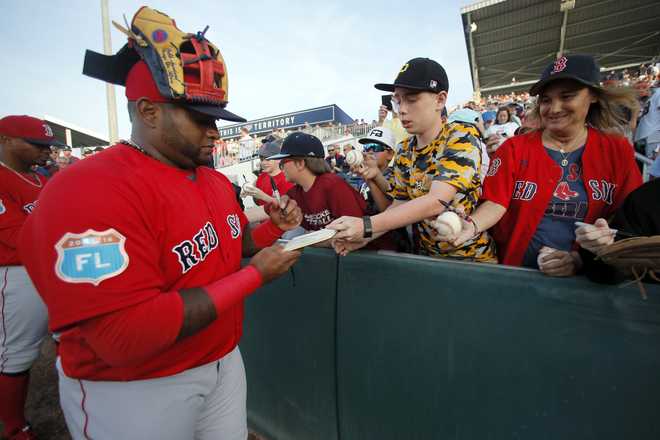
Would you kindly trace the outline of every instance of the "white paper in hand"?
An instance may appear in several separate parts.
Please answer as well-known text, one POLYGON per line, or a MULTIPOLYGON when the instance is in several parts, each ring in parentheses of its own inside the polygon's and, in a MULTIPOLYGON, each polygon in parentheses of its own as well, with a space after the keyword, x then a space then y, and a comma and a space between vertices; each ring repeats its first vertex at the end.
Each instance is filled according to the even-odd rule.
POLYGON ((288 241, 284 245, 284 251, 290 251, 298 249, 318 243, 322 242, 331 238, 335 235, 337 231, 332 229, 323 229, 316 231, 298 236, 288 241))

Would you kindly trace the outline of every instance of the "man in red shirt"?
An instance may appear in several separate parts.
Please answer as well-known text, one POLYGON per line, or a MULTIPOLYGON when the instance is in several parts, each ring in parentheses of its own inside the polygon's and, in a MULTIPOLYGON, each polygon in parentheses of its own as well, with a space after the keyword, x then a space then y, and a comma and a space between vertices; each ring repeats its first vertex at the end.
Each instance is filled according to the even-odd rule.
POLYGON ((0 119, 0 397, 0 420, 4 425, 4 436, 11 439, 26 439, 35 438, 25 419, 24 410, 29 380, 29 369, 38 356, 40 345, 47 331, 47 311, 22 265, 17 248, 17 239, 24 222, 35 208, 39 194, 46 182, 46 178, 32 171, 33 165, 44 166, 50 154, 50 146, 60 144, 54 139, 51 127, 43 120, 27 116, 8 116, 0 119))
POLYGON ((284 197, 280 206, 272 206, 270 219, 253 229, 248 225, 228 179, 210 167, 214 142, 220 138, 215 119, 245 121, 227 110, 226 67, 219 51, 202 34, 182 33, 168 16, 143 6, 132 20, 129 41, 114 57, 87 52, 84 74, 125 85, 132 127, 131 138, 77 164, 55 178, 41 196, 39 206, 26 224, 19 239, 22 259, 49 311, 50 328, 60 334, 58 366, 60 401, 72 438, 117 439, 246 439, 246 378, 238 345, 242 334, 244 297, 289 269, 301 254, 272 245, 284 231, 298 226, 302 217, 296 203, 284 197), (255 254, 246 266, 241 268, 241 257, 255 254), (66 196, 75 188, 77 198, 66 196))
MULTIPOLYGON (((270 160, 269 157, 280 153, 282 140, 274 139, 263 144, 259 151, 260 163, 262 171, 256 181, 255 186, 269 196, 273 197, 273 190, 271 182, 272 177, 280 195, 286 194, 295 184, 287 181, 285 176, 279 166, 280 160, 270 160)), ((255 198, 255 203, 260 206, 266 203, 255 198)))

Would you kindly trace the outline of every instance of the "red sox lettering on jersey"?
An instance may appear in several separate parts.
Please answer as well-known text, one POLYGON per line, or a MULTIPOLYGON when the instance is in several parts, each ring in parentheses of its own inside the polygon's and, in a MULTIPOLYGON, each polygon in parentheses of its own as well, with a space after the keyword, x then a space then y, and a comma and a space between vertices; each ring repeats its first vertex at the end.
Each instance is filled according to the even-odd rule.
MULTIPOLYGON (((175 253, 182 268, 182 273, 187 273, 190 269, 206 259, 207 255, 212 251, 217 248, 219 242, 217 233, 211 223, 207 222, 190 240, 184 240, 171 249, 175 253)), ((229 216, 227 220, 229 224, 229 216)), ((234 235, 232 231, 232 236, 234 235)))
POLYGON ((528 181, 516 181, 514 187, 513 200, 519 200, 528 201, 532 200, 537 190, 538 185, 536 183, 528 181))
POLYGON ((498 204, 506 208, 505 214, 492 230, 497 243, 499 261, 505 264, 519 265, 522 261, 524 253, 539 223, 544 215, 571 217, 584 214, 584 221, 591 224, 599 217, 607 217, 617 208, 629 193, 641 184, 641 176, 634 160, 633 149, 625 138, 613 135, 608 135, 589 127, 587 140, 582 157, 582 167, 572 166, 565 173, 546 151, 543 145, 540 130, 508 139, 495 153, 484 186, 484 199, 498 204), (587 194, 587 203, 575 203, 577 195, 568 184, 580 179, 583 183, 587 194), (563 202, 552 205, 553 196, 563 202))
POLYGON ((603 179, 599 180, 591 179, 587 182, 589 186, 592 191, 591 195, 593 200, 602 201, 609 205, 612 205, 614 200, 615 192, 617 185, 613 183, 607 181, 603 179))

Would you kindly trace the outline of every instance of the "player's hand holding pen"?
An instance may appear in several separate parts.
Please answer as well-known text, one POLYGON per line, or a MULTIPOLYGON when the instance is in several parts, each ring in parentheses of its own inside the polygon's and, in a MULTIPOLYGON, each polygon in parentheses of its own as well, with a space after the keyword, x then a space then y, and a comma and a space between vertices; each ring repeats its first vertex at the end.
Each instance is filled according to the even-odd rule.
POLYGON ((289 198, 287 195, 276 198, 276 201, 272 202, 265 206, 265 210, 269 215, 271 220, 276 226, 285 231, 288 231, 293 229, 300 225, 302 220, 302 213, 295 200, 289 198))

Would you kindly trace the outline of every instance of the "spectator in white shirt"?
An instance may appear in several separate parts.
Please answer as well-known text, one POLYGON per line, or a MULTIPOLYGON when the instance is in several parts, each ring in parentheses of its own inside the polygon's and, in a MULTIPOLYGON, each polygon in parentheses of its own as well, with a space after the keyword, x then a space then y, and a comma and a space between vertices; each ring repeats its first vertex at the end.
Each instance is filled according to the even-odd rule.
POLYGON ((498 149, 500 145, 504 143, 509 138, 514 136, 519 126, 517 123, 513 122, 511 112, 508 107, 500 107, 497 112, 495 123, 487 130, 485 135, 488 152, 492 153, 498 149))
POLYGON ((653 153, 660 145, 660 89, 656 88, 651 96, 647 101, 641 113, 635 136, 635 142, 645 141, 646 145, 645 152, 647 157, 651 157, 653 153))

